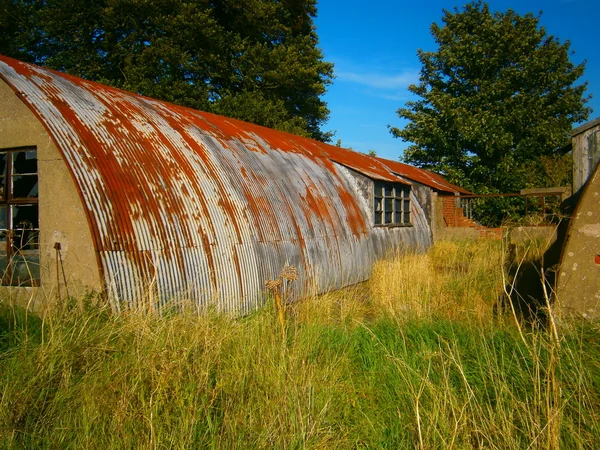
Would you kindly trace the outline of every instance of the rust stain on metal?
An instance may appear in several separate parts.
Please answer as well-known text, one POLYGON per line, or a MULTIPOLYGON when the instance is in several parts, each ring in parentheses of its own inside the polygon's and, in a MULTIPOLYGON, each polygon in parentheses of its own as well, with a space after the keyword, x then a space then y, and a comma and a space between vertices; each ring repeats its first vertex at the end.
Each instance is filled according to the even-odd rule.
POLYGON ((351 229, 353 234, 358 236, 367 232, 367 226, 364 215, 360 211, 355 202, 353 202, 348 191, 338 186, 338 194, 342 202, 342 204, 346 212, 347 223, 351 229))
POLYGON ((377 160, 386 166, 390 171, 435 189, 446 192, 466 194, 471 194, 471 192, 450 183, 440 175, 433 172, 396 161, 387 160, 382 158, 374 157, 377 160))
MULTIPOLYGON (((387 243, 381 230, 374 232, 369 220, 369 211, 334 162, 374 179, 409 184, 396 164, 319 142, 235 120, 162 102, 0 56, 0 75, 38 117, 60 150, 79 190, 88 218, 99 262, 109 294, 117 302, 135 303, 148 283, 154 283, 161 301, 183 296, 204 305, 213 304, 222 309, 247 312, 259 306, 264 280, 272 278, 286 265, 298 267, 298 286, 322 291, 365 280, 376 252, 383 253, 387 247, 400 245, 402 240, 423 246, 430 242, 428 223, 410 230, 395 230, 387 243), (355 254, 361 254, 362 262, 355 262, 355 254)), ((442 190, 454 187, 432 175, 406 165, 407 177, 442 190)))

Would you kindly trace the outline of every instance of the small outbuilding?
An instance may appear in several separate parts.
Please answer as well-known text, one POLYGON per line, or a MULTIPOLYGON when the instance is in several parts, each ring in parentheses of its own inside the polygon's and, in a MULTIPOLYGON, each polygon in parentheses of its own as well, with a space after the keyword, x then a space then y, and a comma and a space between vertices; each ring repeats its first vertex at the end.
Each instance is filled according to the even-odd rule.
POLYGON ((570 220, 562 249, 561 259, 556 282, 556 300, 563 311, 595 319, 600 318, 600 118, 596 119, 573 130, 572 135, 573 175, 573 191, 576 195, 577 204, 570 220))
POLYGON ((398 249, 422 251, 432 245, 432 225, 437 210, 436 195, 454 195, 463 191, 437 175, 396 162, 387 161, 286 133, 152 99, 0 56, 0 267, 3 295, 24 296, 41 306, 66 287, 73 296, 89 291, 103 292, 116 310, 149 299, 157 308, 172 300, 186 300, 203 307, 245 314, 263 304, 265 281, 276 278, 285 266, 296 266, 298 275, 293 291, 295 297, 335 289, 366 280, 375 261, 398 249))
POLYGON ((576 193, 582 188, 591 177, 600 159, 600 117, 576 128, 572 132, 572 140, 571 144, 573 159, 573 192, 576 193))

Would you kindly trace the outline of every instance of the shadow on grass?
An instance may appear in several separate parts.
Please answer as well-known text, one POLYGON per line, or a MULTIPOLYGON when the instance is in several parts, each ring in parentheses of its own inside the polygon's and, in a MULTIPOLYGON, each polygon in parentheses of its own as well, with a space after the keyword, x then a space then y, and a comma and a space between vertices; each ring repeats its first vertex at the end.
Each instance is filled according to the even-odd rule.
POLYGON ((500 306, 504 308, 512 306, 519 317, 528 323, 546 326, 548 318, 548 306, 553 304, 555 291, 556 275, 569 228, 570 220, 581 194, 580 191, 564 201, 560 208, 564 218, 558 225, 556 232, 556 238, 541 256, 530 260, 519 260, 516 256, 516 247, 513 243, 509 245, 507 258, 508 264, 507 271, 509 282, 504 291, 511 294, 509 297, 505 295, 500 301, 500 306))

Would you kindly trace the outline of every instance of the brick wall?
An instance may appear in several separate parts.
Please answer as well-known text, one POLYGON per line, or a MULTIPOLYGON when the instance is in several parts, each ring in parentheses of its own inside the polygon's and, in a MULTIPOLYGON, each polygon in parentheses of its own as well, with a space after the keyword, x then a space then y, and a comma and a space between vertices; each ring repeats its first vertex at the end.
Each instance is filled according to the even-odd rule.
POLYGON ((442 213, 444 222, 446 227, 474 228, 478 233, 479 237, 486 238, 498 239, 502 237, 502 230, 499 228, 490 228, 484 227, 465 217, 462 208, 456 206, 458 202, 455 196, 442 197, 442 213))

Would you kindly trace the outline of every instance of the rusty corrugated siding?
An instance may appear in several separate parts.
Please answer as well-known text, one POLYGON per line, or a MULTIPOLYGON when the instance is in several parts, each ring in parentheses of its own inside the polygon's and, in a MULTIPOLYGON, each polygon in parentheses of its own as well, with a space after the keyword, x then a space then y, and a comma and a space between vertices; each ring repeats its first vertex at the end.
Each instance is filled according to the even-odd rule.
POLYGON ((265 280, 275 278, 284 265, 294 265, 300 270, 295 293, 322 292, 367 279, 373 261, 395 247, 402 245, 425 247, 431 244, 431 231, 420 206, 413 196, 414 227, 393 230, 372 228, 370 216, 372 206, 359 195, 347 167, 370 178, 407 183, 374 159, 357 153, 250 124, 165 103, 6 58, 0 56, 0 75, 38 116, 61 151, 79 190, 87 213, 107 291, 114 302, 136 303, 150 290, 158 301, 180 298, 230 311, 247 312, 259 305, 265 280))
POLYGON ((399 162, 376 157, 374 158, 386 166, 389 170, 410 180, 416 181, 439 191, 450 193, 471 194, 471 192, 450 183, 440 175, 430 171, 422 169, 399 162))

